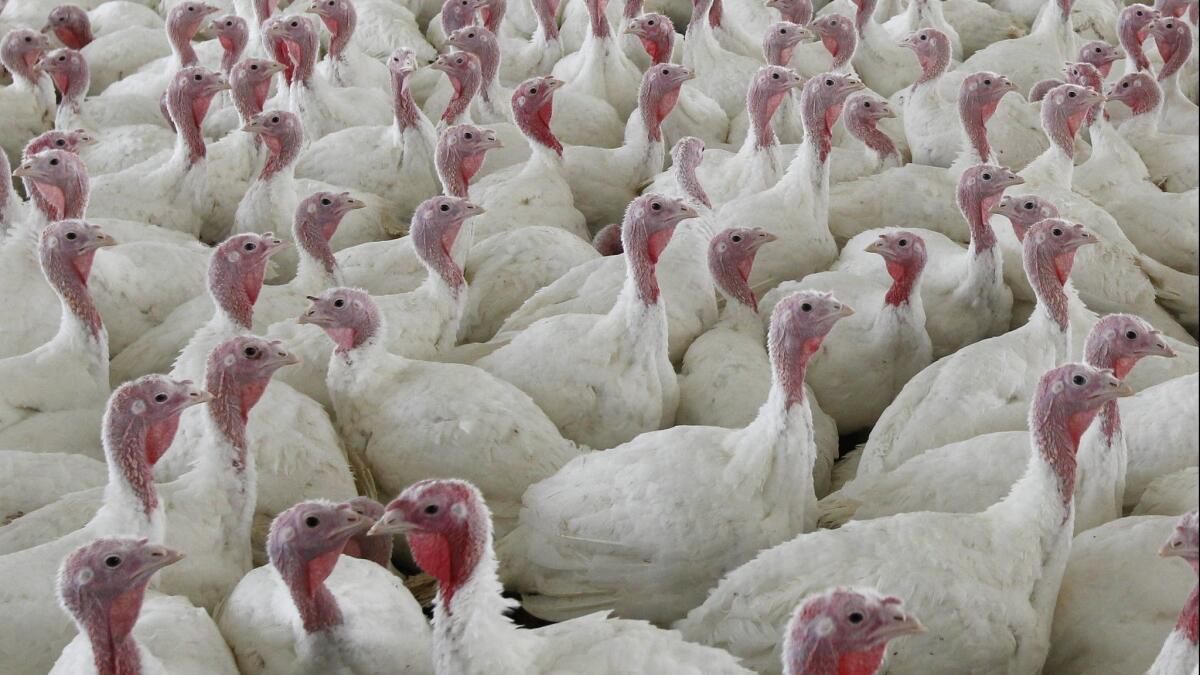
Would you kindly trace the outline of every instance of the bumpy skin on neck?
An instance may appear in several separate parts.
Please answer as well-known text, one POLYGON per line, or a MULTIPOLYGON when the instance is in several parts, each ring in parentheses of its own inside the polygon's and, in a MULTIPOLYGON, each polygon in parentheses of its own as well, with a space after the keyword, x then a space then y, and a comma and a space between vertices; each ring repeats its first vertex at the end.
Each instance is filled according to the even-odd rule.
POLYGON ((273 75, 281 70, 282 66, 274 62, 252 58, 237 63, 231 70, 229 75, 233 102, 243 125, 248 124, 253 117, 261 112, 268 96, 273 75))
POLYGON ((1023 243, 1023 261, 1025 271, 1034 290, 1039 305, 1065 334, 1069 328, 1068 299, 1064 290, 1072 268, 1076 250, 1084 244, 1094 242, 1095 238, 1081 226, 1057 218, 1041 221, 1030 229, 1023 243), (1059 244, 1063 238, 1073 238, 1074 242, 1066 246, 1059 244))
POLYGON ((389 58, 388 64, 393 98, 393 110, 397 129, 402 132, 409 129, 418 128, 421 114, 411 94, 409 83, 409 78, 416 68, 415 55, 411 50, 402 48, 394 51, 389 58))
POLYGON ((1192 30, 1183 20, 1175 18, 1161 18, 1154 22, 1151 29, 1154 36, 1156 45, 1164 64, 1158 74, 1158 81, 1163 81, 1179 72, 1182 67, 1187 63, 1193 49, 1192 30))
POLYGON ((74 5, 60 5, 50 12, 43 33, 50 31, 68 48, 79 50, 91 43, 94 39, 89 17, 83 9, 74 5))
POLYGON ((441 119, 443 123, 449 124, 454 122, 468 110, 471 99, 478 94, 482 81, 482 73, 479 58, 471 53, 461 51, 440 56, 432 67, 446 73, 454 89, 454 94, 443 113, 441 119))
POLYGON ((664 63, 670 60, 675 32, 670 19, 663 14, 651 13, 630 20, 628 30, 638 38, 653 65, 664 63))
POLYGON ((1118 101, 1124 103, 1130 108, 1133 115, 1137 116, 1155 112, 1159 107, 1162 101, 1162 92, 1160 87, 1148 73, 1135 73, 1124 77, 1111 88, 1108 94, 1108 101, 1118 101))
POLYGON ((525 81, 515 89, 512 98, 512 107, 517 125, 532 145, 550 149, 561 158, 563 147, 550 128, 553 111, 553 92, 564 84, 552 77, 536 77, 525 81))
POLYGON ((228 76, 241 58, 248 41, 249 31, 246 21, 237 15, 230 14, 216 19, 213 23, 214 30, 223 50, 220 70, 228 76))
POLYGON ((1075 137, 1094 103, 1102 101, 1101 97, 1078 85, 1064 84, 1050 91, 1044 99, 1041 114, 1043 129, 1052 143, 1068 157, 1074 158, 1075 137), (1089 100, 1093 103, 1083 104, 1089 100))
POLYGON ((300 503, 281 514, 273 521, 268 539, 268 551, 271 563, 280 574, 300 615, 305 632, 311 634, 327 630, 343 624, 343 617, 337 601, 324 582, 332 572, 347 541, 359 528, 346 530, 349 518, 361 519, 346 505, 335 505, 321 500, 300 503))
POLYGON ((796 46, 805 35, 805 31, 801 25, 785 21, 781 21, 770 25, 764 35, 763 44, 763 54, 768 65, 786 66, 791 58, 796 46))
POLYGON ((35 85, 42 73, 36 64, 48 47, 48 42, 45 36, 28 29, 17 29, 9 32, 0 43, 0 64, 12 74, 14 80, 21 80, 30 86, 35 85))
POLYGON ((878 121, 885 117, 895 117, 890 112, 887 102, 868 94, 860 94, 848 99, 846 108, 843 114, 843 120, 848 132, 877 154, 881 161, 893 156, 899 158, 899 152, 891 138, 884 132, 877 128, 878 121))
POLYGON ((784 394, 787 408, 805 403, 804 379, 810 359, 819 349, 824 339, 837 321, 851 312, 830 294, 804 290, 787 297, 778 303, 772 313, 768 337, 768 353, 774 369, 776 379, 784 394))
POLYGON ((704 146, 703 141, 695 137, 684 137, 677 142, 671 153, 673 167, 677 183, 686 196, 693 202, 710 209, 712 205, 696 174, 696 169, 703 160, 704 146))
POLYGON ((80 220, 66 220, 53 223, 43 231, 38 253, 41 267, 48 283, 59 297, 65 309, 75 316, 82 325, 86 326, 93 340, 100 341, 105 339, 104 327, 99 313, 88 290, 88 281, 93 260, 97 247, 110 245, 111 240, 96 227, 80 220), (96 242, 95 246, 79 247, 76 242, 85 238, 96 242))
POLYGON ((479 59, 480 75, 479 94, 482 100, 489 101, 490 89, 496 77, 500 61, 500 46, 493 32, 482 26, 469 26, 458 30, 449 37, 448 43, 462 50, 473 54, 479 59))
POLYGON ((186 146, 188 165, 195 165, 206 158, 206 144, 201 132, 203 122, 215 93, 225 86, 223 77, 202 67, 188 67, 180 70, 173 79, 167 91, 167 106, 171 119, 175 126, 177 135, 186 146))
POLYGON ((811 0, 767 0, 766 6, 775 9, 781 14, 781 18, 785 21, 801 25, 806 25, 811 22, 813 15, 813 8, 811 0))
POLYGON ((902 44, 907 46, 915 52, 922 70, 921 76, 914 82, 912 89, 940 78, 949 68, 951 53, 951 44, 949 38, 942 32, 934 28, 924 28, 905 40, 902 44))
POLYGON ((63 150, 53 149, 43 151, 23 162, 21 167, 32 167, 34 172, 23 175, 26 189, 32 196, 37 209, 47 221, 82 218, 88 202, 90 183, 86 169, 81 159, 73 153, 63 150))
POLYGON ((755 142, 755 147, 761 149, 776 145, 777 141, 771 121, 783 100, 790 90, 801 82, 801 78, 792 71, 780 66, 764 66, 754 75, 747 92, 746 103, 755 142))
POLYGON ((1118 39, 1122 48, 1133 63, 1137 71, 1146 71, 1150 69, 1150 63, 1144 52, 1143 43, 1148 35, 1147 26, 1157 17, 1157 12, 1145 4, 1133 4, 1122 10, 1118 20, 1117 29, 1118 39))

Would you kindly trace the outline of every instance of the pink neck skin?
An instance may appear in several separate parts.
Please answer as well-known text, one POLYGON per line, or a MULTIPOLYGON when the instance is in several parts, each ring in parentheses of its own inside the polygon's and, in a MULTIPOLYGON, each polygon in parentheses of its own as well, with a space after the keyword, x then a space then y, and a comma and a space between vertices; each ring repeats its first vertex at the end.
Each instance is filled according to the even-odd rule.
POLYGON ((899 153, 894 143, 887 134, 877 128, 878 119, 863 115, 850 115, 844 119, 846 130, 861 141, 871 150, 876 153, 881 162, 892 155, 899 157, 899 153))
POLYGON ((332 572, 342 551, 343 546, 339 545, 311 559, 306 559, 286 546, 279 546, 272 553, 272 562, 283 579, 300 616, 306 633, 312 634, 331 629, 342 624, 343 620, 337 601, 324 582, 332 572))
POLYGON ((444 32, 448 35, 458 29, 475 23, 475 6, 473 0, 468 0, 464 4, 463 0, 446 0, 442 6, 441 19, 444 32))
MULTIPOLYGON (((1111 369, 1117 378, 1124 379, 1140 359, 1140 357, 1115 356, 1110 353, 1112 345, 1110 340, 1092 333, 1085 344, 1085 363, 1099 369, 1111 369)), ((1100 427, 1102 433, 1111 446, 1116 436, 1122 429, 1119 408, 1117 401, 1106 402, 1100 412, 1100 427)))
POLYGON ((961 91, 958 101, 960 123, 968 141, 976 155, 976 160, 980 162, 988 162, 991 155, 991 149, 986 125, 995 112, 999 104, 999 98, 995 101, 978 101, 975 96, 967 92, 961 91))
POLYGON ((747 106, 756 149, 764 149, 777 145, 777 140, 771 121, 789 90, 777 91, 771 91, 771 81, 768 74, 764 77, 756 76, 751 82, 747 95, 747 106))
POLYGON ((1107 78, 1116 59, 1116 53, 1107 43, 1099 42, 1087 43, 1081 48, 1078 56, 1080 61, 1091 64, 1097 68, 1103 78, 1107 78), (1095 50, 1100 49, 1099 53, 1095 50))
MULTIPOLYGON (((1180 613, 1176 624, 1175 631, 1183 634, 1195 649, 1200 641, 1200 585, 1193 588, 1180 613)), ((1197 565, 1192 561, 1193 569, 1197 565)))
MULTIPOLYGON (((24 45, 19 42, 21 38, 18 31, 12 31, 4 38, 0 52, 0 64, 10 72, 15 80, 22 80, 29 86, 36 85, 41 75, 40 71, 35 65, 36 61, 42 56, 44 50, 25 49, 24 45)), ((45 39, 39 35, 38 39, 45 39)))
POLYGON ((479 8, 480 16, 483 22, 483 26, 494 35, 498 32, 499 28, 506 13, 507 4, 506 0, 488 0, 488 3, 479 8))
POLYGON ((82 54, 67 55, 72 60, 70 64, 51 72, 51 78, 62 94, 59 107, 76 113, 80 111, 90 85, 90 69, 82 54))
POLYGON ((234 25, 227 27, 222 25, 222 32, 217 36, 223 50, 221 64, 221 71, 228 76, 241 58, 248 41, 248 30, 244 20, 235 16, 230 16, 222 21, 231 21, 234 25))
POLYGON ((685 158, 677 155, 674 158, 674 164, 677 184, 692 201, 711 209, 712 207, 710 200, 696 174, 696 170, 702 159, 701 153, 696 153, 697 156, 693 158, 689 156, 685 158))
POLYGON ((1048 79, 1037 82, 1030 90, 1028 94, 1028 100, 1031 102, 1041 102, 1049 92, 1049 91, 1063 84, 1065 81, 1058 79, 1048 79))
POLYGON ((781 15, 782 20, 797 24, 803 26, 807 25, 812 21, 813 15, 813 8, 811 0, 783 0, 772 5, 781 15))
POLYGON ((640 215, 625 220, 622 225, 622 242, 630 272, 633 276, 640 301, 649 307, 659 303, 660 291, 656 275, 656 265, 661 254, 671 239, 674 227, 664 228, 652 233, 647 231, 647 226, 640 215))
POLYGON ((638 17, 642 15, 644 11, 644 0, 625 0, 622 17, 627 21, 638 17))
POLYGON ((336 344, 335 352, 339 354, 345 354, 364 345, 378 335, 382 322, 377 306, 372 301, 354 323, 323 328, 327 334, 336 344))
POLYGON ((643 29, 638 36, 640 42, 650 58, 652 65, 659 65, 669 61, 673 47, 674 31, 669 19, 663 15, 656 14, 642 16, 643 29), (652 17, 655 22, 655 26, 645 26, 646 22, 652 17))
POLYGON ((57 247, 41 246, 39 252, 41 265, 46 279, 64 304, 75 317, 87 327, 93 340, 99 341, 104 333, 104 327, 99 313, 91 297, 87 286, 95 250, 89 251, 80 256, 68 257, 57 247))
POLYGON ((1002 198, 1002 190, 991 193, 976 194, 972 189, 960 183, 957 193, 957 199, 960 210, 969 224, 972 246, 976 256, 982 255, 990 250, 996 245, 997 241, 994 231, 990 225, 990 211, 1002 198))
MULTIPOLYGON (((1103 93, 1103 77, 1095 67, 1085 63, 1068 64, 1068 83, 1087 87, 1098 93, 1103 93)), ((1098 118, 1100 113, 1104 110, 1104 100, 1091 107, 1086 116, 1086 126, 1090 128, 1098 118)))
POLYGON ((923 84, 937 80, 947 71, 950 63, 951 50, 948 38, 940 32, 935 33, 931 32, 928 37, 931 44, 929 48, 915 51, 923 73, 914 83, 913 88, 923 84))
POLYGON ((469 107, 471 99, 479 93, 482 80, 482 75, 479 60, 471 54, 462 66, 446 73, 450 80, 455 92, 442 115, 441 120, 447 125, 456 123, 469 107))
POLYGON ((779 22, 769 27, 763 41, 763 51, 765 59, 768 65, 787 66, 801 37, 800 26, 779 22), (780 33, 781 29, 787 33, 780 33))
POLYGON ((437 609, 451 616, 454 610, 452 603, 457 593, 474 574, 483 556, 483 547, 487 539, 488 525, 474 502, 466 501, 468 514, 464 521, 464 526, 447 533, 440 532, 428 534, 415 532, 408 535, 409 546, 418 565, 438 581, 437 609))
POLYGON ((474 54, 479 58, 480 80, 479 93, 483 101, 489 101, 489 90, 496 77, 500 60, 500 47, 494 34, 485 27, 479 27, 476 38, 465 44, 460 48, 474 54))
POLYGON ((202 16, 189 16, 181 4, 169 18, 167 28, 167 36, 173 51, 180 60, 182 67, 194 66, 198 64, 198 57, 191 43, 201 25, 202 16))
POLYGON ((452 258, 451 251, 464 221, 437 223, 426 222, 419 213, 414 216, 413 226, 410 232, 414 248, 418 256, 433 272, 437 274, 450 289, 453 296, 457 299, 467 288, 462 268, 452 258))
POLYGON ((861 36, 866 24, 871 20, 877 4, 877 0, 853 0, 857 6, 855 17, 855 25, 858 36, 861 36))
POLYGON ((373 562, 383 567, 387 568, 390 562, 393 546, 393 539, 391 535, 384 535, 370 536, 364 533, 350 539, 342 553, 349 556, 373 562))
POLYGON ((608 0, 584 0, 589 16, 589 23, 591 34, 596 38, 602 40, 607 40, 611 38, 611 28, 605 11, 608 0))
POLYGON ((292 167, 297 160, 302 144, 301 134, 298 130, 286 129, 280 135, 270 134, 263 134, 259 136, 268 147, 269 155, 258 178, 259 181, 265 182, 286 169, 292 167))
POLYGON ((841 31, 834 29, 820 35, 823 44, 832 57, 832 62, 830 70, 837 71, 849 63, 857 47, 857 34, 851 30, 841 31))
POLYGON ((331 13, 321 15, 322 20, 331 35, 328 53, 331 60, 343 60, 345 56, 345 50, 355 30, 357 22, 357 14, 352 4, 348 2, 340 2, 331 13))
MULTIPOLYGON (((66 219, 82 219, 87 205, 90 187, 89 178, 80 161, 72 155, 72 159, 63 158, 63 161, 70 161, 79 165, 79 169, 70 173, 63 181, 51 184, 32 181, 32 193, 35 206, 41 215, 49 222, 66 219)), ((62 155, 71 154, 63 152, 62 155)))
POLYGON ((805 390, 804 386, 807 368, 810 359, 819 349, 834 322, 815 322, 798 325, 795 321, 788 319, 786 325, 780 327, 773 321, 768 336, 769 348, 768 352, 777 378, 786 396, 786 404, 788 408, 805 402, 805 390))
MULTIPOLYGON (((553 112, 553 99, 551 98, 535 113, 530 114, 523 111, 514 111, 515 120, 519 128, 531 143, 539 144, 555 152, 558 156, 562 157, 563 147, 551 130, 550 125, 553 112)), ((520 88, 514 95, 520 96, 520 88)))
POLYGON ((543 39, 548 43, 559 41, 559 30, 556 17, 559 3, 554 0, 530 0, 537 20, 538 27, 543 39))
POLYGON ((138 644, 132 635, 132 630, 138 619, 147 584, 141 584, 111 599, 83 596, 79 610, 79 619, 84 628, 92 648, 94 664, 98 675, 140 675, 142 671, 138 644))
POLYGON ((593 239, 593 246, 601 255, 606 257, 623 253, 623 249, 621 239, 621 228, 619 223, 610 223, 602 228, 593 239))
POLYGON ((247 332, 251 329, 254 305, 261 290, 265 273, 266 263, 265 258, 261 263, 243 272, 219 249, 214 253, 209 269, 208 280, 209 291, 219 311, 223 312, 229 320, 247 332))
POLYGON ((463 152, 462 144, 452 144, 439 142, 436 150, 435 165, 439 177, 442 183, 445 194, 467 200, 471 180, 481 167, 486 157, 486 152, 463 152))
POLYGON ((1120 14, 1117 27, 1117 34, 1120 45, 1127 55, 1135 64, 1137 71, 1149 71, 1150 63, 1144 52, 1143 43, 1147 36, 1146 27, 1153 19, 1152 9, 1145 5, 1137 4, 1125 8, 1120 14), (1139 17, 1138 12, 1143 13, 1139 17))
POLYGON ((59 8, 54 12, 67 11, 68 20, 62 22, 54 21, 52 30, 55 36, 68 48, 79 50, 91 43, 94 39, 89 17, 82 9, 74 6, 64 6, 59 8))
POLYGON ((337 263, 329 242, 340 224, 341 216, 334 220, 323 222, 317 222, 312 214, 308 213, 303 203, 297 209, 293 231, 293 235, 298 247, 307 255, 319 262, 326 273, 331 277, 336 273, 337 263))
POLYGON ((400 131, 417 128, 419 124, 420 112, 412 97, 409 85, 409 78, 411 71, 404 69, 399 71, 393 70, 390 73, 393 98, 393 108, 396 125, 400 131))
POLYGON ((721 28, 723 16, 723 0, 712 0, 708 15, 709 23, 712 28, 721 28))
POLYGON ((274 15, 278 7, 278 0, 253 0, 253 6, 256 20, 259 26, 260 26, 272 16, 274 15))
POLYGON ((188 165, 193 166, 206 158, 206 144, 201 132, 202 124, 214 95, 193 95, 185 91, 184 88, 173 83, 167 93, 167 105, 171 118, 175 125, 177 136, 186 144, 188 153, 188 165))
POLYGON ((1155 35, 1155 42, 1160 55, 1164 63, 1157 76, 1158 81, 1161 82, 1176 74, 1187 61, 1192 51, 1192 43, 1191 30, 1183 21, 1176 19, 1175 28, 1170 31, 1158 31, 1155 35))
POLYGON ((1059 106, 1050 101, 1048 97, 1043 103, 1041 114, 1043 128, 1052 143, 1058 147, 1067 157, 1073 158, 1075 147, 1075 135, 1086 117, 1087 111, 1082 111, 1068 116, 1059 106))
POLYGON ((820 96, 813 93, 824 84, 816 81, 824 79, 819 77, 814 77, 810 81, 816 84, 805 86, 801 96, 802 117, 806 134, 810 134, 817 150, 819 161, 823 164, 827 162, 832 149, 832 127, 840 116, 844 101, 844 96, 834 105, 827 105, 820 96))
POLYGON ((1064 334, 1069 329, 1068 301, 1064 288, 1073 265, 1075 252, 1058 255, 1052 254, 1047 246, 1035 246, 1025 243, 1024 268, 1033 288, 1039 305, 1045 308, 1047 313, 1064 334))
POLYGON ((132 396, 115 394, 104 420, 103 440, 108 464, 115 467, 131 492, 141 502, 144 515, 148 518, 159 504, 153 477, 153 467, 170 446, 176 434, 180 417, 176 414, 155 424, 148 424, 143 421, 143 416, 128 413, 132 396))
POLYGON ((1061 502, 1065 511, 1069 511, 1076 485, 1077 453, 1080 439, 1096 415, 1096 410, 1072 414, 1068 414, 1039 392, 1031 411, 1031 431, 1035 446, 1043 459, 1052 468, 1058 479, 1061 502))
MULTIPOLYGON (((262 76, 256 72, 248 70, 247 64, 241 64, 233 68, 230 74, 230 83, 232 100, 240 118, 244 124, 262 111, 271 86, 271 78, 262 76)), ((267 61, 259 62, 260 69, 266 66, 267 61)))
POLYGON ((651 71, 643 78, 639 93, 638 108, 650 143, 659 143, 663 141, 661 126, 663 121, 671 112, 678 100, 681 84, 672 84, 659 81, 657 71, 651 71))
POLYGON ((748 282, 755 256, 752 254, 736 260, 731 256, 720 254, 710 247, 708 261, 710 272, 716 284, 725 295, 732 300, 750 308, 757 313, 758 309, 757 299, 748 282))
POLYGON ((885 297, 885 306, 900 307, 909 303, 913 289, 922 272, 926 262, 926 256, 922 255, 907 261, 903 264, 887 260, 885 262, 888 273, 893 282, 885 297))
POLYGON ((1122 90, 1118 89, 1118 97, 1110 100, 1119 100, 1125 103, 1131 110, 1133 116, 1137 116, 1156 112, 1162 101, 1161 89, 1148 78, 1136 95, 1125 97, 1119 97, 1122 90))
POLYGON ((820 637, 810 630, 802 639, 794 643, 789 672, 799 675, 873 675, 878 672, 886 650, 886 643, 865 652, 840 651, 829 637, 820 637))
POLYGON ((3 219, 6 215, 6 210, 9 204, 13 194, 11 177, 12 171, 6 153, 0 151, 0 176, 4 177, 0 181, 0 225, 7 226, 12 225, 3 219))
POLYGON ((308 21, 300 20, 301 26, 288 37, 280 40, 276 40, 276 60, 288 66, 286 73, 289 84, 299 82, 310 88, 319 44, 317 34, 308 21))
POLYGON ((246 426, 250 411, 260 399, 269 383, 270 375, 264 378, 247 381, 240 381, 235 377, 225 372, 221 365, 210 358, 206 372, 206 389, 214 396, 207 404, 210 417, 227 442, 236 450, 231 467, 239 474, 246 469, 247 453, 246 426))

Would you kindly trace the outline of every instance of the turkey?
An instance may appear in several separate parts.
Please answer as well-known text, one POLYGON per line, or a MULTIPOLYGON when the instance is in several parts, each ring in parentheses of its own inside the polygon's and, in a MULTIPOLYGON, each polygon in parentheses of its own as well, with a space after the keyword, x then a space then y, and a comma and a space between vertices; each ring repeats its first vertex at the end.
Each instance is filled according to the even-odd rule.
POLYGON ((1196 104, 1185 96, 1179 82, 1180 72, 1195 47, 1190 26, 1183 19, 1171 17, 1160 17, 1150 24, 1149 31, 1154 38, 1157 49, 1164 62, 1156 77, 1162 87, 1164 95, 1161 123, 1164 132, 1197 135, 1197 117, 1200 112, 1196 104))
MULTIPOLYGON (((1198 661, 1197 650, 1200 639, 1200 626, 1197 621, 1200 616, 1200 585, 1186 599, 1175 628, 1168 637, 1157 657, 1148 672, 1152 675, 1166 675, 1196 669, 1198 661)), ((1194 572, 1200 572, 1200 525, 1197 511, 1193 510, 1182 517, 1176 526, 1176 530, 1158 552, 1161 557, 1181 557, 1191 566, 1194 572)))
POLYGON ((49 672, 53 675, 102 675, 108 673, 170 673, 182 675, 231 675, 238 672, 229 651, 209 616, 180 597, 152 594, 147 599, 146 591, 156 573, 185 559, 185 553, 136 538, 113 537, 98 539, 78 548, 64 559, 58 572, 58 600, 77 625, 79 633, 62 651, 49 672))
POLYGON ((6 154, 10 163, 19 163, 22 157, 22 149, 28 139, 53 127, 55 108, 54 86, 49 76, 42 71, 38 62, 49 47, 45 36, 28 29, 11 30, 0 39, 0 64, 11 75, 12 83, 0 90, 0 146, 6 154))
POLYGON ((1052 0, 1044 3, 1028 35, 995 43, 977 52, 959 66, 961 72, 969 73, 984 70, 1003 72, 1016 84, 1019 91, 1028 91, 1039 81, 1056 76, 1060 72, 1062 63, 1075 53, 1075 38, 1072 19, 1072 10, 1075 0, 1052 0))
POLYGON ((809 594, 832 584, 865 584, 902 593, 912 611, 924 616, 929 633, 907 639, 889 650, 889 668, 901 672, 938 672, 953 670, 1030 672, 1039 668, 1049 647, 1049 626, 1071 543, 1077 438, 1071 430, 1085 429, 1102 404, 1133 392, 1110 373, 1081 364, 1070 364, 1047 371, 1039 380, 1029 414, 1033 429, 1029 467, 1008 497, 980 514, 910 513, 807 534, 760 553, 758 557, 727 575, 703 604, 677 625, 686 638, 727 649, 763 673, 778 673, 781 636, 789 609, 809 594), (929 559, 943 559, 949 550, 971 564, 931 567, 929 559), (1005 608, 1001 613, 980 611, 980 607, 1005 608))
MULTIPOLYGON (((525 610, 544 619, 559 621, 610 608, 619 616, 668 625, 699 604, 723 574, 752 558, 755 553, 813 528, 816 499, 812 487, 812 471, 817 452, 804 382, 808 360, 832 327, 853 311, 829 295, 807 291, 794 294, 778 304, 772 316, 769 340, 773 371, 771 392, 753 422, 739 430, 687 425, 643 434, 618 447, 574 460, 549 479, 530 487, 525 496, 518 527, 497 545, 509 585, 522 592, 525 610), (671 475, 667 467, 688 465, 686 480, 667 482, 653 477, 671 475), (708 528, 703 537, 694 537, 697 522, 708 528), (638 520, 648 516, 654 527, 637 527, 638 520)), ((744 251, 728 257, 731 266, 752 258, 754 249, 766 238, 744 230, 730 230, 717 236, 716 243, 744 251)))
POLYGON ((520 390, 472 366, 412 360, 386 352, 387 328, 373 299, 359 289, 333 288, 316 297, 299 321, 320 327, 336 345, 330 359, 327 382, 340 432, 350 453, 356 453, 370 464, 375 479, 382 490, 391 490, 426 477, 449 474, 470 476, 486 489, 501 510, 501 526, 505 532, 516 519, 520 497, 527 486, 550 475, 580 452, 579 446, 564 439, 543 412, 520 390))
POLYGON ((527 672, 565 672, 590 675, 618 672, 702 672, 717 675, 749 675, 728 653, 683 641, 677 632, 660 630, 640 621, 608 620, 603 612, 532 631, 519 630, 506 615, 514 603, 503 598, 496 571, 491 514, 478 488, 462 480, 431 480, 414 483, 389 504, 384 516, 372 528, 372 533, 405 533, 417 564, 431 573, 439 582, 433 621, 433 655, 435 670, 440 673, 527 672), (480 653, 481 641, 488 641, 487 649, 480 653))
POLYGON ((355 38, 358 21, 358 15, 355 4, 348 0, 313 0, 305 11, 317 16, 329 31, 330 37, 325 56, 316 67, 317 74, 338 87, 355 86, 369 88, 381 88, 388 85, 390 78, 388 69, 376 59, 364 52, 355 38))
POLYGON ((433 673, 429 626, 417 603, 396 577, 376 563, 343 555, 350 539, 367 531, 375 521, 356 512, 348 503, 339 504, 323 501, 305 501, 281 513, 272 524, 268 545, 271 564, 254 570, 241 579, 217 615, 218 624, 244 674, 296 672, 348 672, 380 675, 399 673, 417 675, 433 673))
POLYGON ((678 387, 667 349, 667 321, 655 268, 678 223, 697 216, 696 210, 681 200, 651 193, 631 202, 622 225, 622 240, 627 262, 626 280, 616 303, 607 314, 567 314, 543 319, 516 335, 510 343, 476 362, 481 368, 517 386, 540 406, 568 439, 601 450, 618 445, 643 432, 664 428, 673 422, 678 401, 678 387), (547 371, 557 373, 552 379, 545 376, 547 371))
POLYGON ((95 67, 89 88, 84 89, 84 93, 99 94, 114 82, 152 61, 169 56, 171 52, 161 17, 148 7, 130 2, 104 2, 89 13, 79 6, 67 4, 56 7, 47 16, 42 32, 51 33, 66 47, 77 50, 95 67))
POLYGON ((900 166, 905 162, 896 144, 887 132, 876 127, 882 120, 895 118, 896 114, 887 101, 869 93, 859 93, 847 99, 843 119, 846 130, 855 140, 844 147, 834 147, 831 168, 831 179, 834 183, 852 180, 900 166))
POLYGON ((870 588, 839 587, 814 595, 803 602, 795 611, 784 630, 784 642, 782 653, 784 675, 824 675, 845 672, 842 664, 851 663, 863 669, 878 669, 886 655, 887 644, 892 640, 926 632, 925 627, 916 616, 904 609, 902 601, 894 596, 885 596, 870 588))
MULTIPOLYGON (((102 96, 122 95, 140 95, 157 99, 169 88, 177 72, 184 68, 201 66, 216 67, 218 58, 201 59, 192 42, 208 17, 219 11, 218 7, 202 2, 190 0, 171 6, 166 14, 165 25, 166 38, 170 45, 171 54, 148 62, 134 72, 128 74, 103 89, 102 96)), ((127 36, 131 40, 137 41, 137 36, 127 36)), ((212 51, 204 56, 217 56, 212 51)), ((211 46, 220 47, 219 43, 213 42, 211 46)))
POLYGON ((1183 192, 1197 188, 1200 176, 1200 138, 1193 135, 1169 134, 1159 131, 1162 96, 1160 88, 1151 76, 1145 73, 1135 73, 1122 77, 1107 92, 1109 102, 1122 102, 1130 108, 1133 116, 1119 127, 1120 133, 1138 152, 1153 182, 1169 192, 1183 192))

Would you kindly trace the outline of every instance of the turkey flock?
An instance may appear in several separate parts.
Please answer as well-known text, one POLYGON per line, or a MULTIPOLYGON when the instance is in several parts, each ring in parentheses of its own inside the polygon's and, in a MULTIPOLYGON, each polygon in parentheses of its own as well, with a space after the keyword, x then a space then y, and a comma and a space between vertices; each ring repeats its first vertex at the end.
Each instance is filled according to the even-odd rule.
POLYGON ((1197 0, 765 0, 75 0, 0 0, 0 174, 0 405, 0 673, 7 675, 941 675, 1197 675, 1200 656, 1200 390, 1200 227, 1197 0))

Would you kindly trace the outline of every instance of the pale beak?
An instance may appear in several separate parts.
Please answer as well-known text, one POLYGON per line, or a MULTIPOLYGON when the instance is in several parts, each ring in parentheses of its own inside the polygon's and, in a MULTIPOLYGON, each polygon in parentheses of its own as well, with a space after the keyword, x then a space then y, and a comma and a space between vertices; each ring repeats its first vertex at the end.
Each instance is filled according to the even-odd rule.
POLYGON ((842 303, 842 305, 836 316, 843 318, 851 316, 855 314, 854 309, 848 305, 842 303))
POLYGON ((391 513, 387 513, 370 528, 367 532, 368 536, 389 535, 396 535, 403 534, 411 530, 414 526, 403 519, 399 514, 391 513))
POLYGON ((351 198, 346 201, 345 205, 348 210, 356 210, 365 208, 367 205, 366 203, 360 200, 351 198))
POLYGON ((116 246, 118 243, 114 238, 104 233, 101 232, 96 234, 96 238, 91 243, 88 248, 90 250, 95 250, 100 248, 116 246))
POLYGON ((554 77, 547 77, 543 85, 546 88, 552 91, 559 89, 565 86, 566 82, 554 77))
POLYGON ((13 177, 32 177, 34 170, 32 163, 27 163, 19 166, 13 172, 13 177))
POLYGON ((184 553, 168 548, 160 546, 147 547, 151 554, 151 559, 146 561, 142 569, 137 572, 136 577, 140 579, 147 579, 160 570, 182 560, 186 557, 184 553))
POLYGON ((883 250, 884 246, 884 242, 882 239, 878 239, 868 244, 864 249, 866 252, 879 254, 883 250))
POLYGON ((242 131, 253 133, 260 133, 265 129, 262 120, 253 117, 242 129, 242 131))

